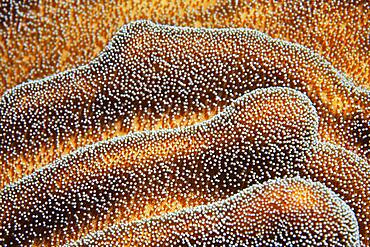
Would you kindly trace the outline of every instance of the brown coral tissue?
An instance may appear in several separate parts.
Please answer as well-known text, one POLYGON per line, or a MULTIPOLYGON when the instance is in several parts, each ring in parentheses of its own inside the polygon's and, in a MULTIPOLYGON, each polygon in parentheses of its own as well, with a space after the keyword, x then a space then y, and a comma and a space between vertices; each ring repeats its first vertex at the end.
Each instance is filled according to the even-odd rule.
POLYGON ((116 0, 112 1, 0 0, 0 246, 275 246, 337 246, 370 247, 370 5, 368 1, 280 0, 116 0))

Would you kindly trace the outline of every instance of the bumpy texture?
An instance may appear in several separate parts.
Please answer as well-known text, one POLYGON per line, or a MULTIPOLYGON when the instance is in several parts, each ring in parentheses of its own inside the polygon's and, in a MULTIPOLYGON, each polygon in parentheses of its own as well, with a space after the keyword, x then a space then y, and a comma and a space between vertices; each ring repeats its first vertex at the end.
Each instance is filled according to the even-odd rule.
POLYGON ((312 178, 335 190, 356 212, 363 241, 368 241, 366 233, 369 228, 369 190, 370 172, 367 163, 351 152, 342 154, 336 159, 330 160, 331 155, 338 151, 335 146, 323 143, 317 144, 318 117, 315 109, 308 98, 297 91, 286 88, 270 88, 256 90, 235 101, 222 112, 208 121, 181 129, 137 133, 88 146, 63 158, 4 189, 0 195, 2 203, 1 228, 8 244, 12 243, 25 244, 38 243, 61 244, 68 240, 75 240, 87 233, 106 228, 108 225, 132 221, 220 200, 254 184, 266 181, 272 178, 302 176, 308 179, 312 178), (335 172, 329 172, 341 167, 344 162, 348 168, 335 172), (316 167, 328 167, 328 173, 324 173, 316 167), (360 184, 359 177, 365 180, 367 184, 360 184), (329 164, 318 164, 328 160, 329 164))
POLYGON ((324 184, 335 192, 339 194, 342 199, 352 208, 355 213, 359 223, 363 240, 367 247, 370 245, 370 174, 370 166, 367 161, 363 159, 351 152, 342 148, 332 144, 320 142, 312 146, 312 148, 303 159, 305 163, 304 167, 300 171, 300 176, 314 181, 318 181, 324 184))
POLYGON ((0 176, 3 186, 84 145, 126 134, 133 131, 149 130, 185 126, 207 119, 219 112, 234 99, 257 88, 275 86, 285 86, 297 89, 307 94, 317 109, 320 119, 319 131, 320 139, 340 145, 366 158, 370 157, 369 147, 370 133, 369 123, 370 117, 370 96, 368 91, 356 87, 324 59, 303 47, 271 38, 259 32, 247 29, 210 29, 182 28, 159 25, 145 21, 139 21, 123 27, 100 56, 87 65, 37 81, 21 85, 7 92, 0 100, 0 123, 3 127, 0 131, 0 160, 3 164, 0 176))
POLYGON ((0 166, 0 246, 108 245, 151 246, 217 246, 370 246, 370 106, 369 5, 367 1, 314 1, 308 4, 303 1, 231 1, 217 0, 159 1, 155 0, 141 1, 6 1, 0 2, 0 166), (138 21, 125 25, 116 33, 122 24, 139 19, 150 19, 154 21, 138 21), (179 26, 159 25, 156 21, 179 26), (39 79, 22 83, 27 79, 39 79))
POLYGON ((100 52, 121 26, 135 20, 148 19, 160 23, 182 26, 209 27, 245 27, 259 30, 273 37, 301 44, 321 55, 354 80, 355 84, 370 88, 369 23, 370 6, 366 0, 345 1, 326 1, 322 0, 308 1, 283 0, 275 1, 266 0, 250 1, 226 0, 178 0, 162 1, 156 0, 74 1, 40 0, 21 1, 3 0, 0 5, 0 43, 0 95, 6 90, 29 79, 38 79, 88 62, 100 52))
POLYGON ((68 246, 195 246, 202 246, 206 244, 210 246, 310 246, 357 246, 359 242, 359 237, 357 233, 357 222, 350 208, 335 194, 322 185, 295 178, 296 179, 272 180, 246 189, 227 199, 211 204, 190 209, 186 209, 160 217, 156 217, 127 224, 116 225, 105 230, 96 232, 68 246))
POLYGON ((137 133, 88 146, 33 173, 1 191, 1 231, 6 237, 6 243, 29 244, 33 242, 50 242, 54 245, 70 239, 78 238, 86 231, 98 230, 108 223, 138 219, 177 209, 177 207, 187 207, 214 201, 236 192, 242 188, 264 179, 287 174, 287 170, 292 174, 297 175, 294 170, 302 157, 317 137, 317 118, 316 111, 307 97, 291 89, 271 88, 272 89, 257 90, 239 99, 217 116, 206 122, 182 129, 137 133))

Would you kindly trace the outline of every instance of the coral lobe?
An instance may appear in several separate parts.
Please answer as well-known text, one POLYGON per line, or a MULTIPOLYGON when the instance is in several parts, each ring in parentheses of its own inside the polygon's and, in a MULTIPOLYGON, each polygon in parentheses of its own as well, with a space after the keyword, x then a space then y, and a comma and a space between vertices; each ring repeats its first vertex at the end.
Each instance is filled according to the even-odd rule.
POLYGON ((365 1, 227 1, 222 0, 152 1, 75 2, 71 1, 19 1, 7 0, 0 3, 0 128, 0 245, 5 246, 329 246, 370 246, 370 159, 369 4, 365 1))

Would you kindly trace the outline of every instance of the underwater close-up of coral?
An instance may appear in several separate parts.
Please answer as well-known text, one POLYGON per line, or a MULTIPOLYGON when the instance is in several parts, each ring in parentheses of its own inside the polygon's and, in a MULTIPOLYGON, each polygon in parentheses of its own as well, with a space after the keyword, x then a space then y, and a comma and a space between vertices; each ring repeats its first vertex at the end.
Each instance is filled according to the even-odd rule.
POLYGON ((370 5, 368 1, 197 0, 114 0, 110 1, 0 0, 0 147, 0 246, 366 246, 370 246, 370 5))

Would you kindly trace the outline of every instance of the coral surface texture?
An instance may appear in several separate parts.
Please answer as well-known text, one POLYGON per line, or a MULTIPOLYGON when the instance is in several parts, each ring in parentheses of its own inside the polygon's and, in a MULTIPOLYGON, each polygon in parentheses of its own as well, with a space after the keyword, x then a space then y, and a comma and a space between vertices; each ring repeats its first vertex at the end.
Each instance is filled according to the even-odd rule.
POLYGON ((245 246, 274 247, 297 246, 370 247, 370 3, 365 0, 117 0, 72 1, 51 0, 0 0, 0 246, 245 246))

